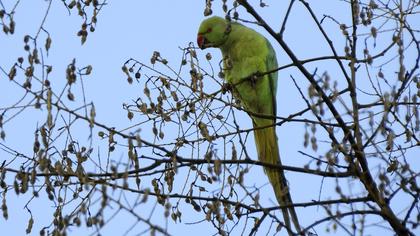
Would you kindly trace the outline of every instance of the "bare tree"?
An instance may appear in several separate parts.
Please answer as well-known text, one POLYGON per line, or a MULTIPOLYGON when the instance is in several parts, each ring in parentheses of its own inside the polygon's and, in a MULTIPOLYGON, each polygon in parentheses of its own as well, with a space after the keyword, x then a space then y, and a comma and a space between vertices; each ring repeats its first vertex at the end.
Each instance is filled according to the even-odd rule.
MULTIPOLYGON (((214 229, 213 233, 225 235, 282 233, 293 229, 286 229, 278 205, 261 198, 267 191, 256 185, 253 176, 266 166, 300 174, 309 180, 315 178, 335 183, 333 191, 321 185, 319 199, 312 199, 319 193, 310 193, 306 201, 293 203, 299 214, 302 208, 311 214, 311 221, 301 220, 302 232, 292 232, 297 235, 323 234, 320 230, 350 235, 364 235, 378 229, 398 235, 415 235, 420 220, 419 199, 419 137, 420 131, 419 102, 420 92, 419 63, 420 57, 419 24, 420 2, 416 0, 385 1, 377 0, 356 0, 333 1, 346 9, 348 17, 324 14, 322 6, 330 2, 313 3, 303 0, 289 0, 281 22, 269 22, 262 12, 271 5, 268 1, 217 1, 228 20, 240 22, 271 35, 270 41, 281 48, 289 61, 273 71, 256 72, 244 79, 245 83, 267 73, 287 72, 299 96, 290 99, 306 106, 285 116, 278 116, 276 126, 301 126, 303 147, 298 152, 305 164, 298 166, 274 166, 258 161, 253 150, 252 129, 244 119, 246 112, 230 94, 232 86, 219 78, 223 76, 220 60, 196 50, 195 44, 186 42, 179 62, 169 63, 162 52, 154 52, 149 62, 137 60, 134 55, 122 64, 122 74, 132 86, 141 87, 142 95, 123 105, 123 111, 134 124, 112 127, 96 119, 95 104, 86 102, 85 96, 88 92, 82 82, 91 75, 93 67, 70 62, 65 71, 64 85, 54 84, 49 76, 55 65, 45 63, 53 39, 45 25, 53 1, 49 0, 44 19, 35 34, 23 38, 24 52, 9 69, 0 64, 1 78, 20 91, 11 105, 0 102, 1 193, 3 218, 8 220, 10 203, 20 195, 29 196, 24 206, 29 217, 26 233, 31 233, 38 216, 30 210, 38 202, 55 208, 49 225, 40 225, 40 235, 67 235, 77 228, 91 228, 92 234, 101 234, 102 228, 120 214, 129 215, 136 223, 126 226, 126 232, 172 235, 167 220, 180 224, 187 214, 214 229), (312 20, 301 24, 311 24, 328 49, 326 54, 303 59, 291 45, 294 39, 289 37, 291 19, 297 9, 302 10, 312 20), (33 150, 15 150, 7 140, 7 134, 13 131, 23 113, 42 115, 28 121, 36 123, 38 128, 21 135, 33 137, 33 150)), ((82 24, 77 34, 83 44, 95 30, 102 9, 108 7, 105 0, 62 0, 68 12, 81 16, 82 24)), ((2 37, 13 37, 17 25, 13 16, 23 2, 17 0, 10 9, 0 0, 0 21, 3 31, 2 37)), ((208 0, 203 2, 204 15, 212 15, 214 1, 208 0)), ((291 195, 299 186, 291 185, 291 195)))

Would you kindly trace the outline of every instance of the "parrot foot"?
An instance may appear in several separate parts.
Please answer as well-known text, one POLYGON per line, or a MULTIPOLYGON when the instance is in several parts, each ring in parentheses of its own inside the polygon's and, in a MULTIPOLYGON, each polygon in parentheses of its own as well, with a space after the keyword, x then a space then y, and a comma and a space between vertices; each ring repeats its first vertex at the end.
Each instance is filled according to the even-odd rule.
POLYGON ((252 87, 255 87, 257 82, 260 77, 260 73, 259 72, 255 72, 257 73, 252 74, 249 78, 250 83, 252 87))
POLYGON ((232 85, 229 83, 225 83, 223 84, 221 90, 222 88, 222 94, 224 94, 229 91, 232 91, 232 85))

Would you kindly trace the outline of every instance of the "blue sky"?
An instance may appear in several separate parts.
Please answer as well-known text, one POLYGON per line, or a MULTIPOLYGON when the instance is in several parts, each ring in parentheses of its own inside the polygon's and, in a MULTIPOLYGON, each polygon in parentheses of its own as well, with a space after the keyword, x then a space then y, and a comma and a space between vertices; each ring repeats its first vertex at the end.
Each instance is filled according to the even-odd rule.
MULTIPOLYGON (((145 1, 109 1, 99 14, 97 27, 94 33, 90 33, 86 43, 82 46, 76 34, 82 22, 80 17, 73 12, 70 16, 61 1, 53 1, 50 11, 44 26, 51 35, 52 45, 48 56, 44 55, 46 63, 55 65, 50 79, 58 89, 65 83, 65 68, 75 57, 78 67, 93 65, 92 75, 85 79, 86 100, 94 102, 97 114, 96 120, 106 125, 120 129, 130 126, 126 112, 122 110, 122 103, 130 103, 142 94, 143 87, 141 83, 129 85, 120 68, 129 57, 148 64, 153 51, 159 51, 175 68, 179 65, 182 52, 179 48, 187 47, 190 42, 195 42, 198 27, 203 18, 204 1, 169 1, 165 0, 145 1)), ((27 34, 34 35, 37 31, 48 5, 48 1, 22 1, 16 10, 14 18, 17 23, 15 36, 0 35, 0 66, 7 71, 19 56, 24 55, 23 44, 23 36, 27 34)), ((297 5, 289 20, 285 39, 301 59, 317 56, 329 55, 327 45, 302 7, 297 5)), ((7 144, 28 154, 32 153, 33 133, 37 126, 37 122, 27 122, 28 118, 41 121, 46 114, 39 112, 24 112, 4 128, 7 132, 7 144)), ((304 90, 308 85, 293 68, 279 72, 277 106, 278 116, 287 116, 305 107, 289 76, 293 74, 304 90)), ((302 123, 293 124, 289 123, 278 128, 277 132, 283 164, 302 166, 306 161, 297 151, 302 149, 304 127, 302 123)), ((321 186, 323 192, 320 197, 326 197, 334 188, 333 180, 317 178, 295 173, 287 173, 295 203, 318 199, 321 186)), ((29 196, 19 196, 16 201, 13 195, 8 197, 10 220, 0 219, 0 227, 6 230, 7 235, 23 235, 29 215, 22 207, 29 196)), ((176 235, 195 232, 205 235, 216 233, 208 223, 188 225, 184 224, 201 220, 203 216, 185 207, 184 220, 180 225, 168 221, 170 231, 176 235)), ((277 29, 288 6, 282 1, 265 1, 270 7, 257 9, 265 19, 277 29)), ((314 7, 322 14, 333 15, 339 20, 350 22, 346 3, 339 1, 330 1, 314 7)), ((12 104, 23 92, 4 78, 4 74, 0 74, 0 108, 12 104)), ((106 235, 117 235, 126 230, 134 219, 122 212, 101 234, 106 235)), ((269 203, 274 197, 261 168, 254 167, 252 175, 256 178, 248 180, 250 185, 263 186, 264 202, 269 203)), ((48 210, 43 214, 45 209, 52 209, 48 202, 40 200, 30 208, 42 215, 39 219, 35 218, 34 232, 39 232, 39 222, 47 222, 52 213, 48 210)), ((302 216, 302 224, 307 224, 324 209, 305 209, 297 210, 302 216)), ((273 43, 280 66, 291 62, 277 44, 273 43)), ((213 48, 199 53, 201 60, 207 52, 212 52, 215 69, 220 58, 220 53, 213 48)), ((319 71, 328 70, 332 77, 339 72, 333 63, 325 63, 319 71)), ((245 127, 251 127, 251 121, 245 114, 239 113, 241 124, 245 127)), ((345 40, 338 35, 334 41, 341 55, 345 40)), ((223 15, 219 3, 214 3, 213 12, 217 15, 223 15)), ((326 24, 326 29, 332 32, 337 30, 338 26, 334 24, 326 24)), ((86 140, 85 126, 81 125, 81 138, 86 140)), ((275 41, 259 28, 254 25, 252 27, 267 36, 271 42, 275 41)), ((95 139, 94 148, 107 143, 95 139)), ((142 227, 138 227, 127 235, 136 235, 142 227)), ((114 153, 116 159, 126 153, 121 149, 119 153, 114 153)), ((161 218, 162 210, 159 206, 155 214, 161 218)), ((148 204, 144 211, 151 211, 153 204, 148 204)), ((145 132, 142 137, 152 139, 149 133, 145 132)), ((245 12, 240 11, 244 18, 251 19, 245 12)), ((74 235, 81 235, 87 232, 74 231, 74 235)), ((11 3, 3 1, 7 8, 11 7, 11 3)), ((319 65, 307 67, 311 70, 315 70, 319 65)), ((255 152, 251 141, 249 150, 255 152)), ((264 230, 270 225, 266 224, 264 230)))

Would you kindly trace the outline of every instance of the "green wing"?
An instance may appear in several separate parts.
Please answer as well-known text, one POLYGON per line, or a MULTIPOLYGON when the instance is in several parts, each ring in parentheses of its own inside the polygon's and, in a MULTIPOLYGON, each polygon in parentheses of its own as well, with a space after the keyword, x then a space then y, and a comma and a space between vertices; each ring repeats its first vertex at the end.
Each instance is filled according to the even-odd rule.
MULTIPOLYGON (((272 106, 273 115, 276 116, 276 97, 277 85, 278 71, 268 74, 269 80, 269 87, 272 98, 272 106)), ((278 68, 278 65, 274 49, 268 40, 266 40, 267 48, 268 48, 268 52, 265 63, 268 71, 278 68)))

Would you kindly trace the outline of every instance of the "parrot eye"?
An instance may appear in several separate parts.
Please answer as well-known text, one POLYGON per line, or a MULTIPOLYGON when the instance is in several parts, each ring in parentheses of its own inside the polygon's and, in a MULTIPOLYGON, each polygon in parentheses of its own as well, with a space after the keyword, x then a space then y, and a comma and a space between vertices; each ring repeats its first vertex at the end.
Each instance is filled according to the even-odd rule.
POLYGON ((212 32, 212 28, 208 28, 206 32, 207 33, 208 33, 212 32))

